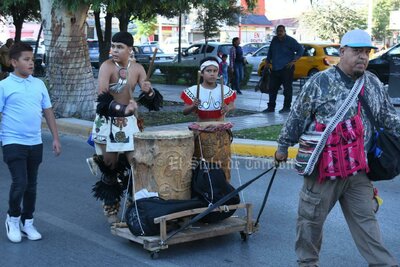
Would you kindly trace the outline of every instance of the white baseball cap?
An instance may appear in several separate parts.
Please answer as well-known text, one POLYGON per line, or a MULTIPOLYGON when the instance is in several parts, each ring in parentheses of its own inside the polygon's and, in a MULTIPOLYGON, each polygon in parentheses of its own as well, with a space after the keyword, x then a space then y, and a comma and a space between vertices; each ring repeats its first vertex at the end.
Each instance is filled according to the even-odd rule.
POLYGON ((344 46, 351 47, 365 47, 370 48, 377 49, 377 47, 373 46, 371 41, 371 37, 370 36, 366 31, 358 29, 353 30, 347 32, 347 33, 343 35, 340 45, 342 47, 346 47, 344 46))

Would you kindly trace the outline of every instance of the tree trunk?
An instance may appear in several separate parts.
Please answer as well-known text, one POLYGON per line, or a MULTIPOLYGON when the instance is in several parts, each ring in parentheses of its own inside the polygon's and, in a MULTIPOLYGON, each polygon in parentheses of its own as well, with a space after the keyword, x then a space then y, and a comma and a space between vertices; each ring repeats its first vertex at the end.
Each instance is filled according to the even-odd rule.
POLYGON ((46 49, 46 63, 47 67, 46 78, 48 82, 48 88, 56 117, 73 117, 85 119, 93 119, 95 112, 96 89, 89 57, 88 50, 87 39, 85 29, 85 23, 89 6, 81 4, 75 11, 71 11, 60 5, 54 6, 55 0, 40 0, 41 11, 46 49))
POLYGON ((122 11, 118 14, 119 24, 119 30, 122 31, 127 32, 128 30, 129 19, 130 17, 129 13, 126 11, 122 11))
POLYGON ((113 14, 108 12, 106 13, 105 20, 105 27, 104 36, 101 28, 100 15, 100 13, 98 12, 94 12, 95 20, 96 32, 98 37, 99 47, 99 66, 106 60, 109 58, 110 46, 111 48, 112 20, 113 14))
POLYGON ((10 8, 13 19, 13 23, 15 27, 15 35, 14 40, 15 42, 19 42, 21 39, 21 35, 23 23, 26 16, 26 12, 21 11, 18 7, 17 5, 14 5, 10 8))

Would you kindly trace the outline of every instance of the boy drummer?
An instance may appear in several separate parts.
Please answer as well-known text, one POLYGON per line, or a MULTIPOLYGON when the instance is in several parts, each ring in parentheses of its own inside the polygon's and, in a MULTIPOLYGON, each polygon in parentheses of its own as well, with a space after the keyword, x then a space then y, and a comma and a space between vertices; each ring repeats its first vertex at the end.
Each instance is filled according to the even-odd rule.
POLYGON ((96 183, 93 188, 94 196, 98 199, 104 201, 104 213, 109 219, 110 223, 117 221, 116 215, 119 209, 119 202, 123 189, 118 180, 119 175, 123 174, 127 164, 121 164, 121 158, 119 154, 125 154, 129 163, 134 148, 133 139, 133 134, 139 131, 137 120, 134 114, 137 112, 138 106, 131 96, 137 84, 148 97, 154 95, 150 82, 146 81, 146 74, 142 65, 132 61, 131 56, 133 53, 133 38, 131 34, 127 32, 118 32, 112 38, 111 51, 112 57, 104 62, 101 66, 99 71, 98 88, 99 97, 92 134, 97 154, 102 156, 96 156, 87 160, 91 169, 97 164, 102 174, 101 180, 96 183))

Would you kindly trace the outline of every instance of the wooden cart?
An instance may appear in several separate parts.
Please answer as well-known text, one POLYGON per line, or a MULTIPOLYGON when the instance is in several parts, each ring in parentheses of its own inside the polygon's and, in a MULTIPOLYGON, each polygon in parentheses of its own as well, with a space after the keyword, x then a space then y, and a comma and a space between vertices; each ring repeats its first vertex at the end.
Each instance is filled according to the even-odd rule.
POLYGON ((158 258, 160 250, 167 249, 169 245, 177 244, 197 240, 239 232, 243 241, 247 240, 248 235, 252 234, 255 230, 252 218, 252 205, 248 203, 242 203, 237 205, 221 206, 215 209, 214 212, 220 212, 227 209, 246 209, 246 218, 241 218, 233 216, 219 222, 210 224, 202 223, 197 223, 191 227, 189 227, 173 236, 165 242, 168 236, 167 231, 167 225, 168 221, 175 220, 179 218, 188 218, 202 212, 208 208, 200 208, 178 212, 155 218, 154 221, 156 224, 160 224, 160 236, 136 236, 131 233, 125 223, 119 223, 111 226, 111 233, 121 237, 143 245, 143 248, 149 251, 152 259, 158 258))

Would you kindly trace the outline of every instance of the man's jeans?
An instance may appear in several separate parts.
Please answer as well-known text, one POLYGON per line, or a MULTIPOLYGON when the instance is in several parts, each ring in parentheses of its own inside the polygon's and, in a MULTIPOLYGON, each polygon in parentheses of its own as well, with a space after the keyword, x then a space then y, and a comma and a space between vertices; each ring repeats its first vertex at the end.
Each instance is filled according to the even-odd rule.
POLYGON ((21 220, 32 219, 35 208, 38 169, 42 159, 43 145, 41 144, 31 146, 27 145, 11 144, 3 146, 3 158, 5 163, 7 163, 9 169, 12 177, 12 182, 9 194, 9 207, 8 214, 13 217, 17 217, 21 215, 21 220), (22 213, 21 210, 21 201, 22 203, 22 213))
POLYGON ((240 91, 240 84, 244 77, 244 67, 242 63, 234 63, 234 80, 232 86, 233 88, 231 89, 238 91, 240 91))

